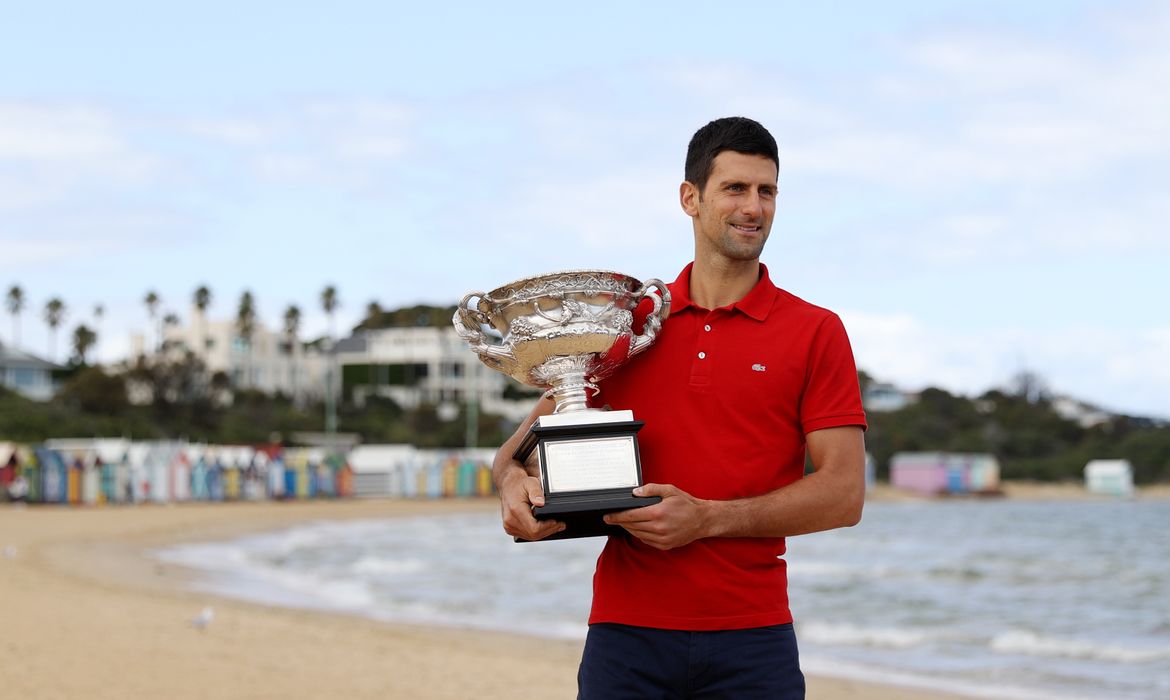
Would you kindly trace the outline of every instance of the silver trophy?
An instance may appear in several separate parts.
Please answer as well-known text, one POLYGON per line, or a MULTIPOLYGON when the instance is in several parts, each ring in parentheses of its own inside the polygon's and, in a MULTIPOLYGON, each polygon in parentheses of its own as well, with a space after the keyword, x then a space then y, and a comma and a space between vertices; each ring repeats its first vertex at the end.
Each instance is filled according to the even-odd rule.
POLYGON ((554 518, 566 522, 567 528, 554 538, 568 538, 609 534, 615 530, 601 520, 605 513, 658 503, 659 497, 634 497, 630 491, 642 483, 636 434, 643 424, 629 410, 605 411, 587 408, 589 392, 598 392, 597 382, 652 345, 669 313, 670 297, 667 287, 657 278, 643 282, 617 272, 586 270, 554 273, 522 279, 487 293, 471 292, 462 299, 452 320, 456 330, 485 364, 525 384, 545 389, 557 404, 553 414, 538 418, 513 456, 524 464, 535 451, 546 502, 533 510, 538 519, 554 518), (654 304, 640 335, 633 332, 634 311, 645 298, 654 304))

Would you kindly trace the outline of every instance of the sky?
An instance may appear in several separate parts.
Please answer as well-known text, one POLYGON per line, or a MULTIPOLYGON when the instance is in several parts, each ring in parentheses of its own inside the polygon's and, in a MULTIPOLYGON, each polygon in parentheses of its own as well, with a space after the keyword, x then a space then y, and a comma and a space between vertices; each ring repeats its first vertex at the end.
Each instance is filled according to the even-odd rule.
POLYGON ((598 268, 671 281, 690 259, 694 239, 677 199, 686 144, 694 130, 716 117, 744 114, 765 124, 780 144, 779 196, 772 234, 762 258, 778 286, 842 315, 861 369, 912 392, 932 385, 968 396, 1005 385, 1024 369, 1039 374, 1052 390, 1116 412, 1170 418, 1170 196, 1170 7, 1156 2, 945 0, 727 5, 708 2, 478 3, 308 2, 74 3, 0 3, 0 293, 19 284, 28 306, 16 319, 0 310, 0 340, 63 362, 79 322, 99 331, 98 358, 111 363, 128 355, 132 334, 148 332, 145 294, 156 291, 163 311, 189 320, 194 289, 212 289, 211 318, 231 320, 244 290, 254 293, 262 323, 277 329, 289 304, 301 308, 306 338, 326 332, 319 292, 330 283, 339 291, 338 329, 356 324, 371 300, 390 308, 418 303, 453 304, 466 293, 553 270, 598 268), (41 315, 51 297, 60 297, 69 311, 54 343, 41 315))

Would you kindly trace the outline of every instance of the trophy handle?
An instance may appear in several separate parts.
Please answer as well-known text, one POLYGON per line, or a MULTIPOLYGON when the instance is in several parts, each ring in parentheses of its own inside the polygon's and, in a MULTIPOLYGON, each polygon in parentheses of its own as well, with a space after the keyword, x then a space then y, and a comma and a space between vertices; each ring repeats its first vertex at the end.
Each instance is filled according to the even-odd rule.
POLYGON ((633 357, 652 345, 665 320, 669 316, 671 297, 668 288, 660 279, 648 279, 636 293, 639 302, 644 298, 649 297, 652 301, 654 306, 644 325, 643 333, 633 338, 629 352, 629 357, 633 357), (650 294, 651 289, 657 290, 659 294, 650 294))
POLYGON ((503 363, 516 360, 506 347, 489 343, 480 326, 490 324, 490 320, 484 313, 469 304, 473 299, 482 299, 485 295, 481 292, 469 292, 460 302, 452 319, 453 325, 457 333, 484 362, 495 368, 508 372, 503 363))
POLYGON ((472 299, 481 299, 485 295, 481 292, 474 291, 465 295, 460 302, 453 317, 452 322, 460 338, 472 345, 474 349, 478 351, 478 347, 487 345, 484 334, 480 328, 481 324, 488 323, 486 316, 477 309, 468 304, 472 299))

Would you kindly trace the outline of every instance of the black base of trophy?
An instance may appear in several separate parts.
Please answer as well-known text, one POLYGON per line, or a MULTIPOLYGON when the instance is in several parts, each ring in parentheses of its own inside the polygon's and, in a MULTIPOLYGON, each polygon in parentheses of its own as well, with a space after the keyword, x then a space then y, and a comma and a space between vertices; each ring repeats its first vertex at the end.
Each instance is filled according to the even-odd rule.
MULTIPOLYGON (((643 425, 641 421, 623 420, 569 425, 533 426, 514 454, 515 458, 523 464, 534 451, 538 453, 546 505, 533 507, 533 513, 537 520, 557 520, 566 523, 566 529, 544 539, 553 540, 621 534, 625 532, 621 527, 606 524, 602 518, 609 513, 652 505, 663 500, 658 496, 639 497, 632 494, 632 489, 642 483, 640 457, 637 446, 636 435, 643 425), (605 440, 612 438, 627 438, 630 442, 632 465, 636 473, 636 484, 612 488, 600 488, 562 492, 558 493, 550 489, 548 454, 546 449, 549 444, 567 441, 580 441, 586 444, 594 440, 605 440)), ((516 542, 529 541, 517 537, 516 542)))
POLYGON ((660 496, 652 496, 642 497, 634 496, 627 490, 607 496, 600 494, 575 502, 570 499, 554 499, 543 506, 533 507, 533 513, 537 520, 557 520, 566 523, 566 529, 544 539, 551 540, 598 536, 619 535, 625 531, 619 526, 606 524, 603 519, 605 514, 656 504, 662 500, 660 496))

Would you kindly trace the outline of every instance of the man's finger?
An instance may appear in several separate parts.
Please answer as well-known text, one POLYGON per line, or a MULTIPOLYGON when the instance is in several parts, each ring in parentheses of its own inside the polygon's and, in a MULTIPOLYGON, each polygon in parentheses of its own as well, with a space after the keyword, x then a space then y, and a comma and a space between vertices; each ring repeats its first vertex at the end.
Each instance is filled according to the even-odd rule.
POLYGON ((640 497, 651 496, 665 496, 672 495, 680 491, 678 488, 672 485, 667 484, 647 483, 634 489, 633 494, 640 497))
POLYGON ((655 505, 645 506, 611 513, 604 516, 604 519, 607 524, 616 524, 627 525, 642 522, 648 522, 653 519, 655 505))
POLYGON ((548 520, 542 521, 535 521, 537 525, 533 528, 527 528, 524 532, 510 533, 523 539, 533 541, 544 539, 565 529, 565 525, 562 521, 548 520))
POLYGON ((533 506, 544 506, 545 500, 541 483, 539 479, 535 477, 527 477, 523 483, 527 494, 528 500, 533 506))

